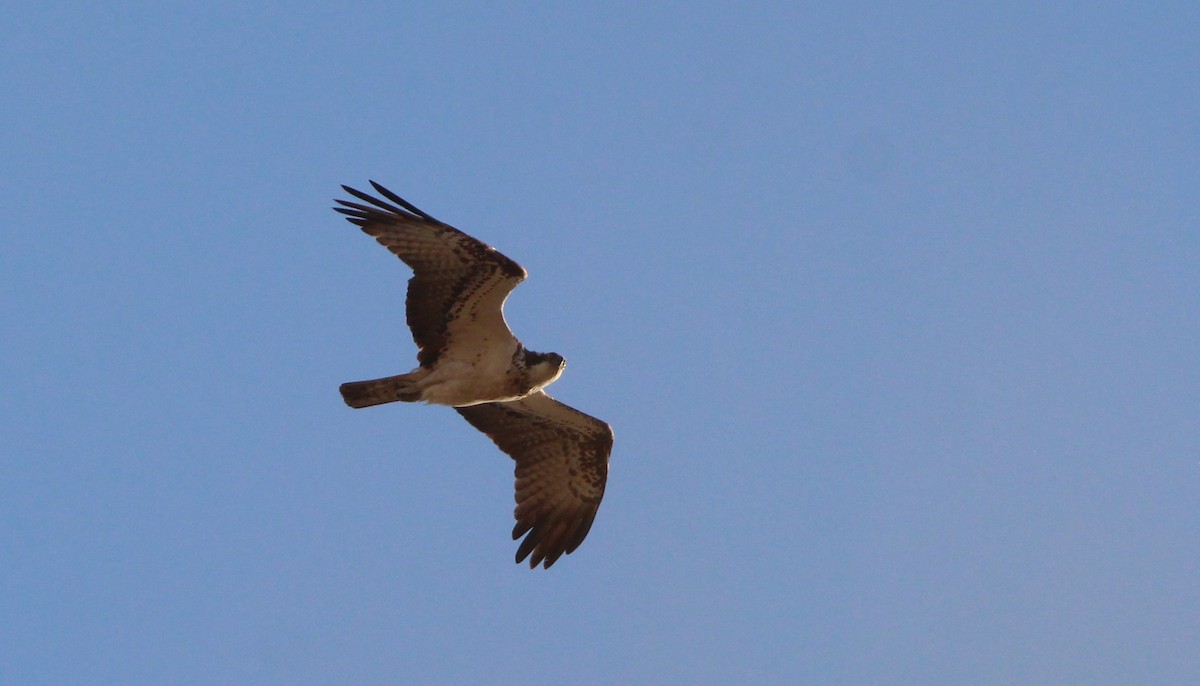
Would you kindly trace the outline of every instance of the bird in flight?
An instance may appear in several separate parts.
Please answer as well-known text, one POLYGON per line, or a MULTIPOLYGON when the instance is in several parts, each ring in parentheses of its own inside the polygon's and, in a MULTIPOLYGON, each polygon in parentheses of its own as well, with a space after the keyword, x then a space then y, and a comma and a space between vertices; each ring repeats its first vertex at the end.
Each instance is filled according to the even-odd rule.
POLYGON ((356 409, 397 401, 451 406, 516 462, 514 541, 524 536, 515 555, 517 564, 528 558, 531 568, 548 568, 564 554, 572 553, 589 533, 604 492, 613 437, 610 425, 547 396, 543 389, 561 375, 566 365, 562 355, 529 351, 512 333, 503 317, 503 302, 528 273, 522 266, 484 243, 428 215, 379 184, 370 182, 382 199, 347 186, 341 187, 360 202, 337 199, 335 209, 402 260, 414 272, 408 283, 406 315, 417 349, 418 366, 407 374, 341 384, 340 391, 346 404, 356 409))

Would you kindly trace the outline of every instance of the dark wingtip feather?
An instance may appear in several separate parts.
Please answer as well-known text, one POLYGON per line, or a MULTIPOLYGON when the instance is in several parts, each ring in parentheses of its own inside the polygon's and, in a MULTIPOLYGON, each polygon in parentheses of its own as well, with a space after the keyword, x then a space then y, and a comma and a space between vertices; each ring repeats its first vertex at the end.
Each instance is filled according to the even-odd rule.
MULTIPOLYGON (((355 197, 376 207, 391 213, 404 216, 405 211, 398 207, 393 206, 369 194, 348 186, 342 185, 343 189, 348 193, 355 197)), ((355 206, 355 203, 347 203, 338 201, 351 206, 355 206)), ((372 208, 368 208, 374 211, 379 211, 372 208)))
POLYGON ((375 190, 388 199, 420 217, 432 221, 439 221, 410 203, 377 182, 370 180, 371 185, 375 188, 375 190))
POLYGON ((577 531, 570 539, 562 540, 569 530, 564 531, 561 526, 549 532, 542 531, 531 526, 518 524, 514 529, 514 540, 524 533, 529 532, 528 536, 522 541, 515 555, 515 563, 520 564, 528 558, 529 565, 532 570, 540 565, 547 570, 561 557, 574 551, 586 535, 586 529, 590 527, 590 523, 585 527, 582 536, 577 531))
POLYGON ((381 195, 397 204, 392 205, 367 193, 346 185, 341 185, 342 189, 354 197, 372 205, 370 207, 347 201, 335 199, 337 203, 344 206, 362 210, 372 214, 382 211, 401 217, 412 218, 417 218, 440 223, 434 218, 376 182, 372 180, 371 184, 381 195))
POLYGON ((370 221, 367 213, 357 210, 348 209, 341 207, 333 207, 334 210, 345 215, 348 221, 361 227, 363 227, 370 221))
MULTIPOLYGON (((537 546, 538 541, 538 537, 531 534, 524 539, 519 546, 515 557, 518 564, 531 554, 537 546)), ((531 560, 531 564, 536 565, 536 562, 531 560)))
POLYGON ((516 540, 531 530, 533 525, 524 523, 518 521, 514 526, 512 533, 512 539, 516 540))

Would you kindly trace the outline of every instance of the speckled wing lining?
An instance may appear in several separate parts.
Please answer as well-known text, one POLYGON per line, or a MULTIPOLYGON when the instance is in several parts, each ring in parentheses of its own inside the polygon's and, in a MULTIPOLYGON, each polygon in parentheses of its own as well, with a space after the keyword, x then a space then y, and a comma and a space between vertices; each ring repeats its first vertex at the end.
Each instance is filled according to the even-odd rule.
POLYGON ((507 296, 527 275, 523 267, 488 245, 428 215, 379 184, 372 181, 373 188, 395 205, 344 185, 345 191, 368 204, 337 200, 342 207, 334 208, 400 258, 415 273, 409 282, 406 303, 407 321, 419 350, 418 361, 422 366, 431 367, 454 336, 456 321, 471 327, 466 335, 485 338, 493 342, 515 338, 504 322, 501 308, 507 296))
POLYGON ((531 568, 541 564, 548 569, 560 556, 573 552, 588 534, 604 493, 613 434, 608 424, 568 406, 539 391, 521 400, 455 408, 468 422, 491 438, 500 449, 516 461, 514 540, 525 536, 516 554, 518 564, 528 556, 531 568))

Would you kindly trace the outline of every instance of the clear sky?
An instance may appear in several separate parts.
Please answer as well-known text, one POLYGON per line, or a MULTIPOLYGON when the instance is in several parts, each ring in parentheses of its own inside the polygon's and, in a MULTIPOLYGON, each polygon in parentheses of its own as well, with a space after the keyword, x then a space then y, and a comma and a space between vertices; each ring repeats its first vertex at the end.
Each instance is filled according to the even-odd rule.
POLYGON ((1194 2, 836 3, 423 3, 37 3, 9 12, 0 28, 0 348, 0 684, 41 684, 1114 684, 1200 684, 1200 6, 1194 2), (611 423, 617 436, 607 495, 588 540, 546 572, 512 564, 512 462, 449 409, 397 404, 354 412, 340 402, 338 383, 410 370, 416 353, 402 317, 407 268, 329 208, 343 183, 362 187, 372 178, 521 262, 531 275, 508 302, 509 323, 531 349, 561 352, 570 362, 553 395, 611 423))

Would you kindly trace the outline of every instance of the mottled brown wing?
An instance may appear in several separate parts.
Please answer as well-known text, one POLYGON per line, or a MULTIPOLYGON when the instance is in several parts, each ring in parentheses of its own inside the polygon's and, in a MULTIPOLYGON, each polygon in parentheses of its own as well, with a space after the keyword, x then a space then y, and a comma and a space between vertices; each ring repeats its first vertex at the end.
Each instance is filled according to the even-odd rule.
POLYGON ((573 552, 588 534, 604 493, 609 459, 613 443, 613 433, 609 424, 567 406, 540 391, 520 400, 455 408, 468 422, 491 438, 499 448, 516 460, 516 494, 514 540, 526 535, 516 554, 517 564, 529 557, 531 569, 542 563, 548 569, 560 556, 573 552))
POLYGON ((490 345, 516 340, 503 318, 503 304, 508 295, 526 276, 525 268, 488 245, 426 214, 379 184, 371 181, 375 190, 396 206, 348 186, 342 186, 345 191, 370 205, 336 199, 341 206, 334 208, 400 258, 415 273, 409 282, 406 303, 407 321, 419 350, 418 361, 423 366, 432 366, 450 337, 464 344, 490 345))

